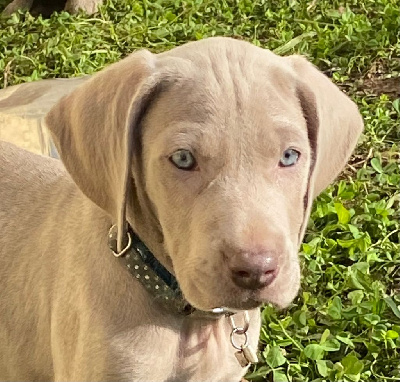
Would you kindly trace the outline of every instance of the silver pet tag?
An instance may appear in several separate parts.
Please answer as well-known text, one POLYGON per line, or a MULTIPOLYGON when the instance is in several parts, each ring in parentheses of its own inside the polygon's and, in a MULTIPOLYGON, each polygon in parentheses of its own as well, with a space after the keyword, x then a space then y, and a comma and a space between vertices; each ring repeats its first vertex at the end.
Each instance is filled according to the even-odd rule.
POLYGON ((242 350, 245 357, 249 362, 254 364, 257 363, 258 363, 258 358, 256 353, 252 347, 250 346, 252 345, 249 345, 245 347, 242 347, 242 350))
POLYGON ((239 363, 242 368, 246 367, 250 365, 249 361, 247 360, 244 354, 243 350, 238 350, 240 351, 235 352, 235 356, 239 363))
POLYGON ((242 345, 240 350, 235 353, 235 356, 239 363, 242 367, 246 367, 253 363, 253 364, 258 362, 258 358, 255 352, 251 346, 249 345, 242 345))

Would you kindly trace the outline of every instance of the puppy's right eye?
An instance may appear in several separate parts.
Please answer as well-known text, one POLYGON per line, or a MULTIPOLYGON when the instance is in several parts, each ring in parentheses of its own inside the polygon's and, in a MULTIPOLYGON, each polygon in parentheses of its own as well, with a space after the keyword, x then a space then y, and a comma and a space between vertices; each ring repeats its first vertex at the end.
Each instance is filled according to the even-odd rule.
POLYGON ((173 153, 169 158, 169 159, 173 165, 179 169, 187 171, 191 171, 195 169, 197 167, 197 163, 193 155, 190 151, 182 149, 180 149, 173 153))

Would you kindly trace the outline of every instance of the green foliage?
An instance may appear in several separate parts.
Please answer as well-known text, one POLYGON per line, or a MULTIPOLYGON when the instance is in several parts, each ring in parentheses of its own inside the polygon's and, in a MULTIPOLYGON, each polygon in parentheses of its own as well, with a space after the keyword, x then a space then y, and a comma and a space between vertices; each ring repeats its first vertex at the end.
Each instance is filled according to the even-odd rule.
POLYGON ((287 311, 279 312, 267 305, 262 312, 263 325, 261 333, 260 364, 249 372, 248 379, 254 381, 320 382, 324 381, 367 382, 400 381, 400 126, 400 100, 385 94, 375 95, 365 91, 368 77, 397 78, 397 95, 400 88, 400 3, 396 0, 350 0, 346 2, 322 0, 310 2, 297 0, 214 0, 158 1, 110 0, 97 14, 72 16, 64 12, 53 15, 49 20, 20 13, 0 20, 0 86, 53 77, 69 77, 97 71, 138 48, 147 47, 155 53, 189 41, 216 35, 236 36, 283 54, 301 53, 305 55, 343 87, 359 105, 366 124, 366 131, 354 156, 339 180, 321 195, 315 202, 301 254, 303 266, 303 281, 301 294, 287 311))
POLYGON ((164 50, 191 40, 217 35, 239 36, 261 46, 276 50, 279 54, 300 53, 307 55, 321 68, 335 73, 335 78, 342 81, 353 75, 363 73, 374 65, 383 66, 391 76, 399 72, 400 62, 395 58, 400 56, 400 6, 397 0, 351 0, 345 7, 338 1, 316 1, 314 5, 305 1, 295 0, 252 1, 246 0, 224 1, 188 0, 143 1, 129 0, 110 0, 94 18, 83 15, 72 16, 64 12, 53 15, 50 19, 34 18, 28 14, 17 14, 0 20, 0 74, 8 66, 7 83, 12 84, 46 77, 78 75, 84 73, 91 73, 141 47, 146 47, 154 51, 164 50))

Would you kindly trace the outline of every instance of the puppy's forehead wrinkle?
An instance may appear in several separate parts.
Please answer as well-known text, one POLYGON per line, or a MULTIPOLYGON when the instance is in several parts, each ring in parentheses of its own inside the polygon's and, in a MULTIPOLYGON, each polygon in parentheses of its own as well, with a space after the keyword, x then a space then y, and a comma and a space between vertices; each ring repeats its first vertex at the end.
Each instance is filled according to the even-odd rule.
MULTIPOLYGON (((254 80, 254 69, 260 66, 265 67, 268 62, 276 61, 276 57, 268 51, 264 51, 248 43, 225 39, 221 41, 217 38, 213 42, 205 44, 201 41, 196 42, 196 50, 191 46, 195 43, 190 43, 159 55, 162 59, 174 57, 191 64, 186 64, 183 73, 179 72, 179 76, 190 76, 197 79, 200 85, 207 83, 208 90, 216 96, 236 96, 235 104, 244 98, 242 93, 247 90, 248 94, 248 84, 254 80), (239 44, 241 49, 237 48, 239 44)), ((232 103, 231 107, 235 107, 232 103)))
MULTIPOLYGON (((176 56, 183 63, 184 70, 180 71, 176 81, 171 81, 169 87, 162 96, 162 102, 153 108, 157 110, 158 120, 163 120, 163 130, 171 131, 170 143, 175 147, 181 143, 197 149, 198 153, 205 158, 230 158, 225 167, 229 172, 238 174, 260 164, 264 161, 276 157, 287 143, 304 141, 298 125, 301 115, 301 107, 296 103, 295 84, 291 71, 287 64, 278 57, 269 52, 245 43, 241 44, 244 49, 238 49, 238 40, 232 42, 204 44, 198 42, 195 50, 182 47, 166 53, 171 62, 176 56), (177 127, 187 125, 189 129, 187 133, 177 127), (194 134, 192 127, 200 131, 194 134)), ((307 127, 304 121, 304 132, 307 127)))

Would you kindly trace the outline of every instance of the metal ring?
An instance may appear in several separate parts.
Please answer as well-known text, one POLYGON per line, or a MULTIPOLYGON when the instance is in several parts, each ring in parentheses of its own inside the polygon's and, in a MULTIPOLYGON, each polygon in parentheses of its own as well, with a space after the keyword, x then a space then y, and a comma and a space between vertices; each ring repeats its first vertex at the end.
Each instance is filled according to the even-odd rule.
POLYGON ((238 350, 242 350, 242 349, 247 347, 248 345, 248 336, 246 332, 242 330, 244 330, 244 328, 243 328, 238 327, 233 329, 230 336, 230 340, 233 347, 238 350), (234 339, 234 335, 236 334, 237 335, 243 335, 245 338, 244 344, 240 346, 238 346, 234 339))
POLYGON ((241 329, 236 331, 237 334, 244 334, 248 331, 249 327, 250 320, 248 311, 244 311, 244 323, 243 327, 237 327, 235 321, 234 322, 234 317, 232 314, 230 317, 231 324, 233 329, 241 329))
POLYGON ((130 234, 131 233, 127 232, 128 242, 125 248, 123 249, 119 252, 112 251, 115 257, 118 257, 116 258, 123 256, 130 248, 132 243, 132 239, 130 234))

